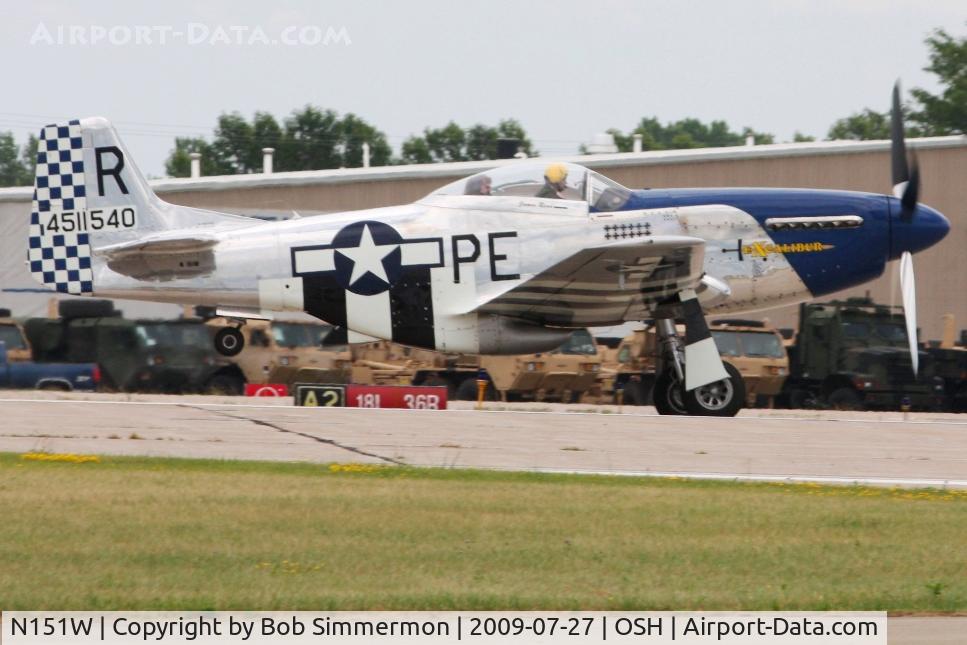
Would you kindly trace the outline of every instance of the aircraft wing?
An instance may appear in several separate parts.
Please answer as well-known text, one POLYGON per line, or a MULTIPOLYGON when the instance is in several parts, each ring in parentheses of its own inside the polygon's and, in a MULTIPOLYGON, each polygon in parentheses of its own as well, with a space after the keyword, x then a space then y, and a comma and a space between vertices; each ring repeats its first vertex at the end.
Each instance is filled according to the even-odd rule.
POLYGON ((509 290, 478 306, 478 312, 504 315, 547 325, 573 327, 614 325, 629 320, 641 320, 649 317, 653 305, 674 295, 683 289, 696 288, 702 277, 705 243, 704 239, 686 236, 658 236, 650 238, 626 241, 583 249, 509 290))

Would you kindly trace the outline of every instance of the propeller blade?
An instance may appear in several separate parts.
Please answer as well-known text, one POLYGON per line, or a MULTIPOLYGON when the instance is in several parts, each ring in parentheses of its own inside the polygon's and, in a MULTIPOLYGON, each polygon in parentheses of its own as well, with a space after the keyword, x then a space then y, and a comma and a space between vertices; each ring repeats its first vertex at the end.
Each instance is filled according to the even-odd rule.
POLYGON ((901 293, 913 371, 916 378, 918 372, 918 365, 919 353, 917 341, 917 320, 915 283, 912 254, 907 251, 902 254, 900 264, 900 279, 901 293))
POLYGON ((893 87, 891 118, 891 143, 892 181, 895 197, 902 197, 903 188, 898 188, 910 179, 904 136, 903 115, 900 100, 900 85, 898 80, 893 87))
POLYGON ((914 157, 909 180, 904 188, 901 198, 901 218, 907 220, 911 220, 916 209, 919 194, 920 180, 919 168, 915 157, 914 157))
POLYGON ((898 80, 893 87, 891 115, 891 157, 893 188, 893 193, 895 197, 901 200, 901 220, 910 221, 915 213, 919 192, 919 170, 915 158, 912 167, 912 173, 907 157, 905 142, 905 132, 900 94, 900 84, 898 80))

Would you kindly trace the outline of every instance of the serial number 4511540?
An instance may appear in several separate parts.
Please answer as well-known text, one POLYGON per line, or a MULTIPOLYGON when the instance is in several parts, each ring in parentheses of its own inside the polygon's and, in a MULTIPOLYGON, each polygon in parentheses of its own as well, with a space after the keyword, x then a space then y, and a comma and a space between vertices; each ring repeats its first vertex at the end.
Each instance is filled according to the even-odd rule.
POLYGON ((40 219, 40 235, 45 235, 69 233, 81 233, 112 230, 132 229, 136 227, 137 220, 135 207, 130 206, 111 208, 42 213, 40 219))

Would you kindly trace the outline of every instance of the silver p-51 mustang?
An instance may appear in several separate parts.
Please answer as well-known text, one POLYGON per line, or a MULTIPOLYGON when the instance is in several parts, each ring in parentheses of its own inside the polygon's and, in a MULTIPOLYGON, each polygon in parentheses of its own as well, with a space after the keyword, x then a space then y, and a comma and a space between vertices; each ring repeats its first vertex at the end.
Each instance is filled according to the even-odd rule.
MULTIPOLYGON (((41 132, 28 250, 29 271, 41 283, 62 293, 213 306, 238 321, 261 316, 263 311, 303 311, 346 330, 349 343, 377 339, 450 352, 501 354, 538 352, 559 346, 573 329, 653 319, 664 350, 653 399, 660 413, 734 415, 744 402, 741 376, 721 360, 705 321, 705 313, 761 309, 808 299, 873 279, 883 272, 887 260, 901 258, 908 329, 915 329, 911 254, 937 243, 950 228, 943 215, 917 202, 918 172, 908 170, 898 109, 894 109, 894 196, 825 190, 731 189, 631 190, 579 165, 551 162, 519 162, 451 183, 412 204, 271 223, 163 202, 151 191, 109 123, 98 117, 47 126, 41 132), (677 335, 675 321, 685 322, 684 339, 677 335)), ((218 349, 228 356, 242 350, 242 335, 229 327, 215 338, 218 349)))

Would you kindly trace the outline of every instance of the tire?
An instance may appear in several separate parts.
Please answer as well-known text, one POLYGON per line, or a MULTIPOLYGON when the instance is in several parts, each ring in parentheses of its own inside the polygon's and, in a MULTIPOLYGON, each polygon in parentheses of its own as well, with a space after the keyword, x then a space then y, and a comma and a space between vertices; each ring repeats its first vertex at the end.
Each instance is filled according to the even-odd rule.
POLYGON ((37 385, 36 389, 43 391, 50 391, 67 392, 71 391, 71 387, 66 383, 54 381, 49 381, 47 382, 43 382, 37 385))
POLYGON ((815 396, 809 391, 801 389, 793 389, 788 396, 788 404, 790 409, 812 409, 816 407, 815 396))
POLYGON ((863 410, 862 401, 859 395, 854 389, 847 387, 840 387, 829 394, 827 401, 830 407, 839 410, 863 410))
MULTIPOLYGON (((465 401, 477 401, 477 378, 468 378, 460 383, 456 390, 456 400, 465 401)), ((498 401, 498 396, 492 382, 489 381, 484 396, 484 401, 498 401)))
POLYGON ((683 399, 683 390, 676 374, 673 369, 666 369, 660 373, 655 383, 652 394, 653 403, 660 415, 688 415, 683 399))
POLYGON ((688 414, 695 416, 733 417, 743 408, 746 401, 746 392, 743 378, 736 368, 727 362, 723 362, 728 378, 695 389, 684 393, 684 403, 688 414))
POLYGON ((952 412, 967 412, 967 384, 961 386, 954 396, 952 398, 950 406, 952 412))
POLYGON ((644 406, 650 404, 648 391, 645 384, 639 381, 629 381, 624 384, 623 405, 644 406))
POLYGON ((233 327, 224 327, 215 334, 214 341, 215 348, 222 356, 232 357, 238 355, 244 347, 245 342, 243 336, 239 330, 233 327))
POLYGON ((239 396, 244 393, 245 385, 244 380, 238 376, 233 374, 215 374, 208 382, 206 389, 211 394, 233 396, 239 396))
POLYGON ((69 319, 74 318, 110 317, 115 315, 115 311, 113 301, 102 299, 72 299, 59 301, 58 306, 58 312, 61 318, 69 319))

